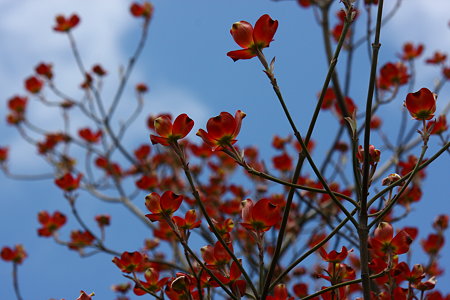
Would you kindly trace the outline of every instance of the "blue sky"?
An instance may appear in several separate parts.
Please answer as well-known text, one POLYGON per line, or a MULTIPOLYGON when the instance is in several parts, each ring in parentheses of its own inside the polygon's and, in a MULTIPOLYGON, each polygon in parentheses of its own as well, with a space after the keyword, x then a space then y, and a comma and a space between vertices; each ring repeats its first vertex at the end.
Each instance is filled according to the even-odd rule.
MULTIPOLYGON (((132 146, 148 142, 148 131, 144 126, 147 114, 169 111, 175 115, 185 112, 195 120, 197 128, 204 127, 207 119, 223 111, 233 112, 239 108, 247 113, 239 139, 241 145, 258 145, 267 161, 273 152, 268 146, 274 134, 287 135, 290 130, 261 66, 255 59, 233 63, 225 53, 239 48, 228 33, 232 23, 243 19, 253 23, 266 12, 279 21, 279 28, 271 45, 265 52, 268 57, 276 56, 276 73, 288 105, 300 129, 305 131, 327 69, 320 31, 310 10, 301 9, 294 1, 243 0, 214 1, 154 0, 155 12, 150 29, 149 41, 130 81, 132 84, 143 81, 149 84, 151 92, 146 97, 145 113, 138 119, 127 140, 132 146)), ((20 173, 43 173, 47 167, 4 120, 7 99, 16 94, 23 94, 23 79, 31 75, 35 66, 41 61, 54 63, 56 83, 63 89, 76 95, 80 77, 70 53, 66 37, 51 30, 55 15, 77 12, 81 18, 81 24, 74 32, 87 66, 100 62, 109 72, 105 88, 107 95, 117 82, 117 70, 123 65, 136 42, 139 25, 128 13, 129 1, 111 0, 25 0, 19 1, 1 0, 0 36, 4 42, 0 48, 0 98, 2 102, 0 106, 0 146, 9 145, 11 150, 10 170, 20 173)), ((100 255, 84 259, 47 239, 36 237, 36 212, 60 210, 70 215, 69 210, 60 192, 51 181, 27 182, 9 180, 0 173, 0 203, 3 213, 0 222, 0 246, 23 243, 30 256, 19 270, 24 299, 75 299, 80 289, 96 292, 98 299, 111 299, 110 284, 124 281, 119 271, 110 261, 111 257, 100 255)), ((424 57, 429 57, 436 50, 450 50, 450 31, 448 27, 450 4, 445 0, 406 0, 397 15, 383 30, 381 40, 380 64, 395 60, 404 42, 409 41, 426 44, 424 57)), ((430 230, 434 216, 440 213, 450 213, 448 182, 450 165, 448 156, 443 156, 434 166, 430 167, 424 189, 425 195, 404 224, 414 224, 422 229, 420 239, 430 230)), ((111 207, 82 195, 79 206, 89 221, 98 213, 108 212, 112 215, 111 248, 133 250, 139 248, 148 231, 119 206, 111 207)), ((360 49, 355 62, 355 76, 353 80, 350 95, 361 107, 366 95, 369 69, 365 49, 360 49)), ((318 145, 314 156, 321 157, 336 130, 334 118, 329 112, 324 112, 314 138, 318 145)), ((403 98, 407 91, 403 89, 393 103, 382 110, 387 132, 398 130, 398 118, 403 98)), ((31 119, 50 128, 59 124, 54 111, 31 104, 28 114, 31 119)), ((10 276, 10 266, 0 261, 0 298, 14 299, 10 276)), ((431 87, 438 74, 438 70, 419 64, 415 90, 424 86, 431 87)), ((438 111, 449 101, 449 88, 444 88, 439 96, 438 111)), ((365 26, 360 22, 356 28, 357 36, 362 36, 365 26)), ((444 291, 450 291, 442 283, 450 280, 447 274, 438 285, 444 291)), ((68 234, 68 228, 76 228, 75 223, 71 220, 63 234, 68 234)), ((134 95, 129 89, 122 100, 126 101, 134 95)), ((450 256, 443 256, 442 265, 449 265, 450 256)), ((74 119, 75 124, 84 125, 85 119, 74 119)), ((339 71, 346 60, 342 59, 337 67, 339 71)), ((418 255, 417 263, 426 262, 418 255)), ((391 7, 394 1, 387 1, 387 8, 391 7)), ((430 152, 436 149, 434 139, 430 152)))

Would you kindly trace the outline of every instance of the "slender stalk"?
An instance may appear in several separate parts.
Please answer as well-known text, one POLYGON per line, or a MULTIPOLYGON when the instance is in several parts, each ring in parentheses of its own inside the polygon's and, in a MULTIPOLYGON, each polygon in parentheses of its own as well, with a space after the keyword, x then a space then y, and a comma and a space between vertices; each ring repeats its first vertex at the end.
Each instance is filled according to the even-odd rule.
POLYGON ((20 292, 18 276, 18 264, 19 263, 13 262, 13 285, 17 300, 21 300, 23 299, 20 292))
POLYGON ((124 74, 119 84, 119 86, 115 95, 111 106, 108 111, 108 113, 104 122, 108 122, 111 118, 120 100, 128 80, 135 64, 139 57, 146 43, 148 35, 149 21, 146 20, 144 24, 139 43, 134 53, 129 60, 129 61, 124 74))
MULTIPOLYGON (((288 273, 300 263, 321 247, 327 242, 335 235, 339 232, 342 227, 351 219, 347 217, 347 218, 343 219, 327 236, 313 247, 307 251, 297 259, 293 262, 285 269, 283 271, 273 282, 271 285, 269 290, 273 289, 288 273)), ((354 209, 350 214, 353 216, 357 211, 357 209, 354 209)))
MULTIPOLYGON (((350 25, 350 18, 344 26, 344 29, 335 52, 332 60, 330 60, 330 66, 325 81, 323 85, 321 94, 308 129, 308 131, 304 142, 294 122, 286 105, 271 66, 270 67, 262 53, 258 48, 257 55, 265 69, 264 70, 270 81, 284 112, 293 131, 295 136, 301 145, 303 150, 299 154, 297 166, 292 179, 292 183, 297 182, 305 157, 308 161, 322 184, 330 195, 333 200, 350 219, 353 223, 355 221, 344 207, 332 193, 317 167, 315 165, 307 150, 307 146, 311 137, 324 97, 330 81, 334 74, 334 69, 337 63, 338 57, 350 25)), ((262 294, 262 299, 265 299, 269 291, 270 283, 274 273, 275 267, 278 262, 287 222, 294 193, 292 186, 288 195, 281 225, 274 254, 266 277, 265 284, 262 294)))
POLYGON ((370 164, 370 155, 369 151, 370 141, 370 123, 372 116, 372 105, 375 86, 378 57, 379 50, 381 46, 380 41, 380 36, 382 20, 382 16, 384 0, 380 0, 378 4, 376 27, 374 43, 372 45, 372 60, 366 105, 365 125, 364 134, 364 159, 362 171, 362 186, 356 188, 361 190, 360 199, 360 207, 358 232, 360 244, 360 251, 361 273, 364 300, 371 300, 371 288, 369 264, 368 235, 369 235, 368 218, 368 213, 367 198, 371 175, 369 174, 370 164))
MULTIPOLYGON (((287 222, 295 190, 293 187, 290 187, 286 202, 286 206, 284 212, 277 239, 277 242, 274 254, 271 262, 269 268, 267 275, 265 278, 264 288, 262 290, 261 299, 265 299, 269 291, 271 281, 274 274, 275 268, 278 262, 284 237, 284 234, 287 226, 287 222)), ((293 177, 292 182, 297 182, 300 174, 301 164, 302 160, 299 159, 296 166, 293 177)))
MULTIPOLYGON (((275 177, 263 172, 258 171, 248 166, 246 168, 247 172, 254 175, 283 185, 293 187, 297 189, 304 190, 312 192, 324 194, 328 194, 327 190, 315 188, 307 186, 300 185, 285 181, 275 177)), ((359 207, 359 204, 354 200, 350 197, 341 193, 335 192, 331 192, 336 196, 334 197, 339 197, 344 199, 348 201, 354 205, 355 207, 359 207)))
POLYGON ((373 220, 371 222, 368 227, 370 228, 376 224, 378 222, 387 214, 403 193, 406 189, 416 174, 419 170, 420 165, 423 160, 426 151, 427 151, 428 147, 426 143, 424 143, 420 156, 413 170, 408 177, 408 178, 405 183, 397 194, 389 203, 377 217, 373 220))
MULTIPOLYGON (((411 174, 414 172, 412 171, 411 171, 403 177, 385 188, 372 197, 368 203, 369 206, 382 196, 387 192, 393 189, 394 187, 399 185, 409 179, 411 174)), ((442 154, 450 148, 450 142, 447 142, 444 146, 431 157, 424 162, 418 166, 418 171, 419 171, 423 169, 430 164, 435 160, 442 154)))
POLYGON ((258 293, 256 288, 252 282, 250 277, 244 268, 235 255, 228 246, 220 234, 209 216, 203 203, 201 199, 198 191, 195 185, 194 180, 189 168, 188 164, 185 159, 184 155, 179 144, 175 144, 172 148, 180 159, 183 169, 192 191, 192 193, 204 216, 209 226, 218 240, 237 265, 245 279, 247 283, 250 287, 254 293, 255 297, 258 297, 258 293))

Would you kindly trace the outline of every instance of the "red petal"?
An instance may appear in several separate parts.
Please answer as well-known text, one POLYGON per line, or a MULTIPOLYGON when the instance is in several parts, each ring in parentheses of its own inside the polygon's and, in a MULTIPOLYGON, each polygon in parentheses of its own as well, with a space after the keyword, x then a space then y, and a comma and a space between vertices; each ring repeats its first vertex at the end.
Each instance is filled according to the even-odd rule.
POLYGON ((211 138, 211 137, 205 130, 201 129, 200 128, 196 134, 196 135, 202 138, 204 142, 210 146, 211 147, 215 147, 217 145, 217 141, 211 138))
POLYGON ((233 261, 230 268, 230 279, 231 281, 235 281, 237 279, 241 276, 241 272, 236 262, 234 261, 233 261))
MULTIPOLYGON (((231 256, 228 253, 224 247, 220 242, 216 242, 215 246, 214 247, 214 255, 217 260, 223 262, 223 261, 228 262, 231 260, 231 256)), ((233 252, 233 248, 231 242, 229 243, 227 243, 227 247, 233 252)))
POLYGON ((187 224, 186 223, 185 219, 182 218, 178 216, 174 216, 173 215, 172 220, 178 227, 183 227, 187 224))
POLYGON ((180 138, 184 138, 192 129, 194 125, 194 121, 187 116, 187 114, 180 114, 175 120, 173 124, 172 133, 172 135, 177 136, 180 138))
POLYGON ((144 274, 144 276, 146 279, 148 283, 152 283, 153 284, 157 282, 159 278, 159 272, 156 270, 152 268, 149 268, 144 274))
POLYGON ((278 21, 275 21, 271 19, 269 15, 265 14, 258 19, 255 25, 255 27, 253 33, 253 39, 255 43, 256 44, 260 45, 263 47, 268 47, 273 38, 278 26, 278 21))
POLYGON ((395 253, 400 254, 401 254, 405 253, 409 251, 409 246, 412 242, 413 240, 405 230, 402 230, 393 238, 391 244, 396 247, 395 253))
POLYGON ((255 57, 256 55, 254 51, 250 49, 244 49, 240 50, 237 50, 228 52, 227 55, 235 61, 239 60, 240 59, 249 59, 255 57))
POLYGON ((192 210, 187 211, 185 215, 185 219, 188 224, 192 224, 196 221, 197 217, 196 211, 194 209, 190 209, 192 210))
POLYGON ((242 119, 246 117, 246 114, 240 110, 237 110, 235 114, 236 127, 234 131, 233 136, 235 137, 239 134, 241 127, 242 119))
POLYGON ((172 213, 176 211, 180 206, 182 202, 184 196, 178 195, 170 191, 166 191, 161 197, 160 203, 162 210, 166 211, 170 211, 170 213, 172 213))
POLYGON ((162 116, 157 118, 154 120, 154 125, 156 133, 163 137, 169 137, 172 133, 172 124, 171 120, 167 117, 166 116, 162 116))
POLYGON ((393 236, 393 229, 391 225, 389 223, 385 222, 381 222, 375 230, 374 235, 375 238, 381 242, 390 242, 393 236))
POLYGON ((243 221, 247 223, 251 222, 253 221, 251 212, 253 208, 253 203, 251 199, 247 199, 243 201, 242 202, 242 210, 241 212, 243 221))
POLYGON ((253 29, 252 25, 245 21, 241 21, 233 24, 231 30, 230 28, 230 32, 233 37, 233 38, 237 44, 243 48, 250 48, 253 44, 253 29))
POLYGON ((201 255, 204 261, 208 264, 213 265, 216 261, 214 254, 214 250, 213 246, 209 245, 208 245, 201 248, 201 255))
POLYGON ((159 213, 155 214, 147 214, 145 215, 149 220, 153 222, 158 221, 164 220, 163 219, 163 218, 161 214, 159 213))
POLYGON ((155 213, 161 213, 162 211, 160 201, 161 201, 160 197, 157 193, 153 192, 145 197, 145 205, 150 212, 155 213))
POLYGON ((164 146, 169 146, 169 143, 167 138, 162 137, 154 135, 150 135, 150 139, 153 145, 156 144, 160 144, 164 146))
POLYGON ((252 217, 254 221, 258 221, 264 223, 265 226, 272 226, 276 224, 279 220, 281 216, 280 217, 280 213, 279 206, 273 204, 269 199, 265 198, 263 198, 255 204, 252 210, 252 217))
POLYGON ((38 215, 38 219, 39 223, 41 223, 43 225, 47 224, 49 222, 50 218, 49 213, 45 211, 40 211, 38 215))

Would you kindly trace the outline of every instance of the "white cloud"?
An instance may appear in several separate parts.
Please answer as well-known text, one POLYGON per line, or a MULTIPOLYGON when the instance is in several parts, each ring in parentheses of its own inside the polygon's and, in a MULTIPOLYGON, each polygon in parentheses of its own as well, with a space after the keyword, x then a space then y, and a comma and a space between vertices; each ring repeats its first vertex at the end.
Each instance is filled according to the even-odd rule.
MULTIPOLYGON (((437 50, 445 52, 450 55, 450 30, 449 25, 450 17, 448 13, 450 10, 450 2, 447 0, 435 0, 431 1, 417 0, 403 0, 400 8, 394 17, 384 29, 382 38, 400 51, 402 46, 406 42, 421 43, 425 45, 425 49, 423 57, 428 58, 437 50)), ((420 85, 432 85, 435 79, 440 75, 438 69, 426 66, 422 62, 417 65, 417 71, 418 77, 416 82, 420 85)), ((391 6, 397 1, 388 1, 388 5, 391 6)))
MULTIPOLYGON (((33 73, 33 68, 40 62, 51 62, 54 66, 55 80, 58 87, 70 95, 81 95, 78 87, 82 79, 71 52, 66 35, 52 31, 55 15, 60 14, 68 16, 76 12, 81 18, 80 24, 73 32, 78 44, 86 69, 96 63, 101 63, 110 74, 105 81, 105 98, 110 100, 117 87, 118 69, 126 63, 133 47, 124 46, 124 39, 131 33, 139 31, 140 21, 133 19, 128 12, 130 2, 119 0, 98 0, 94 1, 82 0, 23 0, 17 1, 1 2, 2 18, 0 18, 0 35, 4 41, 11 41, 3 44, 0 50, 0 81, 2 85, 1 97, 5 100, 16 94, 23 94, 23 79, 33 73)), ((195 95, 188 90, 174 87, 168 83, 155 88, 147 95, 148 101, 145 108, 149 113, 144 113, 136 123, 142 130, 129 130, 131 136, 126 140, 141 139, 140 133, 144 132, 143 120, 148 114, 166 111, 171 111, 174 115, 186 112, 199 124, 204 124, 207 116, 205 109, 195 95)), ((46 165, 36 158, 35 149, 29 147, 23 139, 8 130, 1 143, 8 144, 13 148, 11 165, 19 171, 32 167, 35 171, 46 165)), ((59 109, 50 108, 31 102, 27 113, 29 118, 48 130, 54 130, 61 127, 61 117, 59 109)), ((78 117, 72 118, 72 129, 87 125, 86 118, 78 117)), ((6 106, 4 102, 0 107, 0 117, 4 119, 6 106)), ((121 112, 128 113, 129 106, 117 111, 118 120, 122 117, 121 112)), ((125 99, 134 97, 133 91, 127 90, 124 95, 125 99)), ((138 67, 132 75, 143 78, 138 67)), ((30 98, 30 102, 37 101, 30 98)))

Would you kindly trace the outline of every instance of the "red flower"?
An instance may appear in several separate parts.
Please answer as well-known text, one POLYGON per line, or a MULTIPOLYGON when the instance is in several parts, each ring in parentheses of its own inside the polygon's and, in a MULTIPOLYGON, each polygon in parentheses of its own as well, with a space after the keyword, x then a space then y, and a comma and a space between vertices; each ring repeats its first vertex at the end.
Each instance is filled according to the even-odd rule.
POLYGON ((48 79, 52 79, 53 75, 52 69, 52 65, 51 64, 41 63, 37 66, 36 66, 35 70, 37 74, 47 78, 48 79))
POLYGON ((394 238, 393 233, 394 235, 393 227, 389 223, 385 222, 381 222, 375 230, 374 237, 370 238, 369 243, 370 247, 375 255, 379 257, 384 257, 387 255, 403 254, 409 251, 409 246, 413 240, 405 230, 401 230, 394 238))
POLYGON ((447 215, 438 215, 433 223, 433 228, 434 228, 439 231, 442 231, 448 228, 449 222, 449 216, 447 215))
MULTIPOLYGON (((213 268, 223 266, 227 264, 231 261, 231 257, 222 244, 218 240, 214 246, 208 245, 201 248, 201 255, 205 262, 208 267, 213 268)), ((231 242, 227 242, 227 246, 233 253, 233 247, 231 242)))
POLYGON ((263 198, 254 205, 252 200, 248 199, 242 202, 243 207, 242 210, 242 215, 243 223, 239 223, 248 230, 252 230, 258 232, 264 232, 269 230, 273 226, 277 224, 281 218, 279 206, 274 204, 267 198, 263 198))
POLYGON ((92 298, 90 298, 96 294, 92 293, 89 295, 87 295, 84 291, 80 291, 80 296, 75 300, 92 300, 92 298))
POLYGON ((353 250, 348 251, 346 247, 344 246, 341 248, 341 252, 337 252, 336 250, 333 250, 328 253, 326 251, 322 246, 319 250, 319 252, 324 261, 332 263, 339 263, 343 261, 349 255, 347 254, 353 250))
POLYGON ((150 190, 156 187, 158 183, 158 179, 156 176, 152 176, 142 175, 142 176, 137 182, 136 180, 136 185, 139 189, 146 190, 150 190))
POLYGON ((206 126, 207 132, 205 130, 201 129, 197 132, 197 136, 200 136, 207 145, 211 146, 213 151, 223 149, 232 145, 237 142, 236 138, 240 131, 242 120, 247 115, 243 112, 239 110, 235 112, 235 118, 229 112, 222 112, 217 116, 209 119, 206 126))
POLYGON ((426 63, 431 64, 438 64, 442 63, 446 60, 447 56, 447 55, 441 52, 437 51, 436 51, 430 59, 429 57, 426 61, 426 63))
POLYGON ((290 171, 292 168, 292 158, 285 152, 283 152, 283 154, 273 157, 272 160, 273 164, 276 169, 281 171, 284 172, 290 171))
POLYGON ((134 154, 137 159, 141 161, 145 160, 150 155, 151 151, 151 149, 149 145, 142 145, 134 151, 134 154))
POLYGON ((380 119, 378 116, 372 116, 370 123, 370 128, 375 130, 380 128, 382 123, 381 117, 380 119))
POLYGON ((102 135, 102 131, 100 130, 94 133, 90 128, 83 128, 78 131, 79 136, 87 142, 90 143, 95 143, 99 142, 102 135))
POLYGON ((110 221, 111 217, 108 215, 97 215, 96 217, 95 215, 95 220, 100 228, 102 228, 110 225, 110 221))
POLYGON ((22 245, 15 245, 14 249, 7 247, 2 248, 0 255, 1 258, 6 261, 12 261, 15 263, 21 264, 26 257, 27 257, 27 254, 24 249, 22 245))
POLYGON ((26 108, 28 98, 26 97, 14 96, 8 100, 8 108, 15 113, 16 113, 20 114, 24 112, 26 108))
POLYGON ((101 76, 105 76, 107 73, 103 68, 101 65, 97 64, 92 67, 92 72, 97 75, 101 77, 101 76))
POLYGON ((56 20, 56 24, 53 28, 55 31, 60 32, 68 32, 73 28, 79 24, 80 20, 78 16, 79 15, 73 14, 68 18, 67 18, 62 15, 57 15, 55 19, 56 20))
POLYGON ((94 242, 95 238, 89 231, 83 231, 77 230, 71 232, 71 240, 68 245, 69 248, 75 250, 80 250, 80 249, 90 245, 94 242))
MULTIPOLYGON (((380 158, 380 154, 381 154, 380 150, 376 149, 374 145, 370 145, 369 148, 369 163, 370 165, 374 165, 379 162, 380 158)), ((364 163, 364 150, 362 146, 360 144, 358 147, 358 151, 356 154, 356 156, 358 160, 361 164, 364 163)))
POLYGON ((130 7, 130 10, 131 14, 135 17, 142 17, 147 20, 149 20, 152 16, 154 9, 153 5, 152 4, 148 2, 145 2, 141 4, 137 3, 133 3, 130 7))
MULTIPOLYGON (((413 170, 418 161, 418 159, 417 157, 413 155, 409 155, 407 161, 402 161, 398 162, 398 165, 401 177, 402 176, 404 176, 413 170)), ((418 175, 419 178, 424 178, 425 176, 425 172, 423 168, 416 176, 418 175)), ((426 161, 425 160, 421 162, 423 163, 426 161)))
MULTIPOLYGON (((159 279, 159 273, 156 269, 152 268, 150 268, 145 271, 144 276, 146 280, 145 282, 143 281, 139 281, 140 285, 144 287, 145 289, 150 291, 154 293, 156 293, 162 289, 163 287, 167 282, 169 278, 165 277, 161 279, 159 279)), ((143 290, 136 283, 136 285, 133 290, 136 295, 141 296, 147 294, 147 292, 143 290)))
POLYGON ((226 54, 235 61, 242 59, 249 59, 256 56, 258 51, 269 46, 278 27, 278 21, 273 21, 269 15, 265 14, 258 19, 253 29, 251 24, 245 21, 236 22, 232 26, 230 32, 236 43, 244 49, 231 51, 226 54))
POLYGON ((143 83, 140 83, 136 85, 135 88, 138 93, 146 93, 148 91, 148 87, 147 85, 143 83))
POLYGON ((311 4, 311 0, 297 0, 297 2, 300 6, 305 7, 309 7, 311 4))
POLYGON ((122 175, 122 170, 120 166, 116 163, 112 162, 109 162, 106 158, 102 157, 98 157, 95 161, 95 165, 100 168, 104 170, 107 174, 113 176, 118 177, 122 175))
POLYGON ((8 157, 8 153, 9 149, 5 147, 0 147, 0 163, 6 161, 8 157))
POLYGON ((385 90, 389 90, 392 86, 396 86, 403 85, 407 83, 410 75, 407 72, 407 67, 403 63, 399 62, 395 64, 391 63, 388 63, 383 66, 380 71, 380 76, 378 80, 378 85, 381 89, 385 90))
POLYGON ((156 132, 159 136, 154 135, 150 135, 150 137, 152 144, 160 144, 168 147, 172 143, 176 143, 180 139, 184 138, 191 130, 194 125, 194 121, 187 116, 187 114, 180 114, 175 120, 172 125, 170 118, 164 115, 159 117, 154 120, 154 127, 156 132))
POLYGON ((422 54, 424 47, 422 44, 417 45, 417 47, 416 47, 411 43, 405 43, 403 47, 403 52, 400 56, 402 60, 411 60, 418 57, 422 54))
POLYGON ((76 178, 73 177, 71 173, 66 173, 66 174, 59 178, 55 179, 55 184, 60 188, 66 191, 72 191, 78 188, 81 180, 82 178, 82 174, 78 174, 76 178))
POLYGON ((177 211, 181 204, 183 199, 183 196, 174 193, 170 191, 165 191, 162 196, 161 196, 154 192, 146 196, 146 200, 145 204, 147 208, 153 214, 148 214, 145 216, 152 221, 158 221, 163 220, 163 217, 169 217, 176 211, 177 211))
POLYGON ((185 217, 186 218, 177 217, 179 216, 174 216, 172 219, 175 224, 180 228, 185 230, 189 230, 200 227, 201 221, 202 220, 197 220, 197 214, 195 210, 191 209, 186 212, 185 217))
POLYGON ((38 221, 42 226, 43 227, 38 229, 38 235, 41 236, 45 237, 49 237, 66 223, 67 219, 65 215, 57 211, 55 211, 52 216, 46 211, 41 211, 38 215, 38 221))
MULTIPOLYGON (((321 107, 321 109, 325 109, 324 110, 328 109, 333 105, 335 100, 336 100, 336 96, 333 88, 328 88, 325 93, 321 107)), ((320 94, 317 96, 320 97, 320 94)))
MULTIPOLYGON (((350 97, 345 97, 344 100, 347 112, 348 112, 349 116, 352 116, 355 111, 357 110, 357 106, 356 105, 350 97)), ((340 106, 337 100, 334 103, 334 108, 335 112, 338 116, 340 118, 340 122, 343 123, 344 121, 343 117, 344 117, 340 106)))
POLYGON ((433 134, 438 135, 444 132, 448 129, 448 127, 445 115, 440 115, 437 120, 433 120, 427 123, 427 129, 431 129, 431 132, 429 133, 433 134))
POLYGON ((25 89, 29 92, 35 94, 40 92, 43 86, 43 81, 34 76, 32 76, 28 78, 25 80, 24 86, 25 84, 25 89))
POLYGON ((140 272, 146 269, 146 257, 139 252, 135 251, 136 252, 123 252, 120 258, 116 257, 114 257, 112 261, 121 271, 125 273, 140 272))
POLYGON ((44 154, 52 150, 61 142, 66 142, 70 141, 70 137, 62 133, 50 133, 45 136, 45 140, 43 142, 39 142, 37 143, 38 151, 40 154, 44 154))
POLYGON ((408 93, 404 105, 407 109, 413 118, 417 120, 429 120, 434 117, 434 113, 436 109, 436 103, 437 95, 433 93, 427 88, 423 88, 418 91, 414 93, 408 93))
POLYGON ((443 246, 445 241, 443 236, 439 234, 429 234, 427 238, 427 239, 421 241, 421 244, 425 252, 429 254, 433 254, 434 255, 438 253, 443 246))

